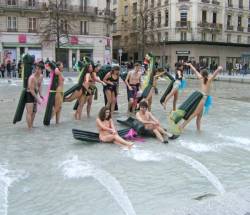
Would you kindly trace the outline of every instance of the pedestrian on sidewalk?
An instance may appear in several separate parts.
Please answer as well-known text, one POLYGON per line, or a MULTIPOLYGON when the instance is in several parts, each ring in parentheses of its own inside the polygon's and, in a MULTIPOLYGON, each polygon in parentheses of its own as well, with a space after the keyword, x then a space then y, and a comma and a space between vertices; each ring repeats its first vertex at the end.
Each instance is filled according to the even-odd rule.
POLYGON ((5 66, 3 62, 0 67, 1 75, 2 78, 6 77, 5 76, 5 66))

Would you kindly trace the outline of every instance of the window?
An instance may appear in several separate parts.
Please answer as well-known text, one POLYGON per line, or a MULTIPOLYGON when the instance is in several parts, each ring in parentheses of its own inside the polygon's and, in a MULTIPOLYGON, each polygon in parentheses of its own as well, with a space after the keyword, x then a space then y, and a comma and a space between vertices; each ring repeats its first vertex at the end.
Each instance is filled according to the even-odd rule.
POLYGON ((117 16, 116 12, 117 14, 117 9, 113 9, 114 14, 115 18, 117 16))
POLYGON ((151 8, 154 8, 154 0, 151 0, 151 8))
POLYGON ((202 23, 206 23, 207 21, 207 11, 203 10, 202 13, 202 23))
POLYGON ((16 0, 7 0, 7 4, 10 5, 16 5, 17 4, 16 0))
POLYGON ((162 41, 161 34, 159 31, 157 35, 158 42, 161 42, 162 41))
POLYGON ((15 17, 8 17, 7 20, 7 29, 10 31, 16 31, 17 29, 17 18, 15 17))
POLYGON ((151 28, 155 27, 154 26, 154 14, 151 14, 151 28))
POLYGON ((60 28, 61 32, 67 32, 68 29, 67 20, 61 20, 60 23, 60 28))
POLYGON ((147 29, 148 25, 148 16, 146 14, 144 21, 144 28, 147 29))
POLYGON ((227 26, 231 26, 231 15, 228 15, 227 18, 227 26))
POLYGON ((227 37, 227 42, 230 43, 231 41, 231 34, 228 34, 227 37))
POLYGON ((113 4, 117 4, 117 0, 113 0, 113 4))
POLYGON ((238 16, 238 27, 241 27, 242 25, 242 17, 240 16, 238 16))
POLYGON ((127 16, 128 16, 128 6, 125 6, 124 9, 124 15, 127 16))
POLYGON ((35 5, 35 0, 28 0, 28 6, 30 7, 34 7, 35 5))
POLYGON ((239 8, 243 9, 243 0, 239 0, 239 8))
POLYGON ((241 43, 241 35, 238 35, 237 38, 237 43, 241 43))
POLYGON ((35 18, 29 18, 28 27, 28 31, 31 32, 35 32, 37 28, 37 19, 35 18))
POLYGON ((148 9, 148 0, 145 0, 145 9, 148 9))
POLYGON ((180 15, 181 26, 186 26, 187 24, 187 12, 181 12, 180 15))
POLYGON ((158 0, 157 5, 157 6, 161 6, 161 0, 158 0))
POLYGON ((117 23, 113 23, 113 33, 116 33, 117 31, 117 23))
POLYGON ((248 44, 250 44, 250 36, 248 36, 248 44))
POLYGON ((89 34, 88 33, 88 22, 86 21, 81 21, 80 28, 80 34, 85 35, 89 34))
POLYGON ((136 14, 137 12, 137 3, 135 3, 137 2, 133 3, 133 14, 136 14))
POLYGON ((228 0, 228 7, 232 7, 233 5, 232 4, 232 0, 228 0))
POLYGON ((250 32, 250 16, 248 19, 248 32, 250 32))
POLYGON ((215 24, 217 23, 217 13, 215 12, 213 12, 213 18, 212 23, 215 24))
POLYGON ((164 41, 168 41, 168 32, 165 32, 165 36, 164 41))
POLYGON ((204 32, 202 32, 202 41, 206 41, 206 33, 204 32))
POLYGON ((187 39, 187 32, 181 32, 181 41, 186 41, 187 39))
POLYGON ((158 12, 158 26, 156 27, 161 27, 161 12, 158 12))
POLYGON ((216 42, 216 34, 212 34, 212 42, 216 42))
POLYGON ((135 17, 133 20, 133 29, 135 30, 137 27, 137 19, 135 17))
POLYGON ((168 27, 169 18, 169 14, 168 11, 165 11, 165 26, 168 27))

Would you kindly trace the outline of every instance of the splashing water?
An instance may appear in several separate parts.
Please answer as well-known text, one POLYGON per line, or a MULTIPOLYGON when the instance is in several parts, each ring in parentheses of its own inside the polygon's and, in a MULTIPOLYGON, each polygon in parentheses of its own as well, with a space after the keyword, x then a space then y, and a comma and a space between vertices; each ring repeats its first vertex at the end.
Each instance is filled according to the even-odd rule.
POLYGON ((63 169, 63 171, 64 177, 71 178, 77 178, 92 177, 94 178, 107 189, 114 198, 121 208, 122 208, 126 215, 136 215, 136 214, 132 205, 127 195, 120 184, 115 177, 114 177, 104 170, 98 169, 93 165, 89 162, 79 161, 77 156, 75 156, 71 159, 67 160, 62 163, 59 167, 63 169))
POLYGON ((143 162, 148 161, 161 161, 162 159, 158 154, 154 154, 153 152, 145 150, 139 150, 135 148, 130 149, 132 150, 126 151, 126 155, 131 158, 137 161, 143 162))
POLYGON ((24 178, 27 177, 27 173, 25 176, 24 172, 17 172, 9 170, 5 167, 7 165, 0 165, 0 215, 7 215, 8 213, 8 192, 9 188, 12 184, 14 182, 24 178))
POLYGON ((232 141, 239 144, 244 145, 250 146, 250 139, 242 137, 226 136, 227 135, 218 134, 218 137, 223 139, 226 140, 232 141))

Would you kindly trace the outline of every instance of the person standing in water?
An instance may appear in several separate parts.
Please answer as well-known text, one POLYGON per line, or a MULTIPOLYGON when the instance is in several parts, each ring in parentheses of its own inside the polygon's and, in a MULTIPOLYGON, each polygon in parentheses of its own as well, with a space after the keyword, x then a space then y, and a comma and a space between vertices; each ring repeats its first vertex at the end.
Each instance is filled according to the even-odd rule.
POLYGON ((125 146, 129 148, 131 148, 133 144, 132 142, 129 142, 125 140, 118 135, 117 130, 116 130, 111 116, 111 112, 109 108, 105 107, 104 107, 100 109, 99 116, 96 120, 96 124, 99 131, 99 137, 100 141, 105 143, 112 142, 118 145, 125 146))
POLYGON ((167 102, 168 102, 170 98, 174 96, 173 103, 173 111, 175 111, 179 93, 179 89, 185 88, 183 86, 184 81, 183 78, 183 71, 184 67, 182 63, 178 63, 176 64, 176 68, 175 81, 173 87, 171 91, 167 96, 162 104, 163 108, 166 109, 167 102))
POLYGON ((141 83, 141 77, 142 75, 141 70, 140 66, 141 67, 139 63, 136 63, 135 66, 135 70, 131 70, 128 74, 126 78, 125 82, 127 86, 128 100, 128 113, 136 111, 135 110, 136 106, 136 102, 137 94, 140 89, 141 83))
POLYGON ((212 82, 219 73, 220 72, 224 69, 222 68, 224 67, 220 66, 214 71, 212 75, 209 75, 207 70, 202 70, 201 73, 198 72, 194 66, 190 63, 186 63, 187 66, 191 66, 190 67, 195 74, 197 76, 201 83, 201 91, 203 95, 203 99, 201 100, 193 114, 185 121, 180 125, 180 129, 183 130, 186 126, 192 119, 196 117, 196 122, 197 130, 200 131, 201 129, 201 121, 203 113, 204 106, 209 106, 210 103, 211 105, 211 99, 210 92, 211 84, 212 82))
POLYGON ((29 77, 28 81, 28 85, 25 97, 26 97, 26 108, 27 112, 26 116, 26 120, 28 128, 29 129, 31 129, 33 126, 34 119, 37 111, 37 104, 41 104, 41 99, 43 99, 43 97, 41 93, 41 84, 43 79, 42 72, 43 68, 44 70, 44 64, 40 62, 36 64, 35 65, 35 70, 33 74, 29 77), (39 97, 38 95, 39 93, 39 97))

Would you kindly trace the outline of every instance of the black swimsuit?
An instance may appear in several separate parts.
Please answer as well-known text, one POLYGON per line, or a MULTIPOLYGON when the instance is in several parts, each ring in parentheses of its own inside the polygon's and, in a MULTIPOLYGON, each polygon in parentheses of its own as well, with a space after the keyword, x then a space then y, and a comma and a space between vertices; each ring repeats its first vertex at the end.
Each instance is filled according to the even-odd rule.
POLYGON ((104 87, 105 92, 106 90, 110 90, 111 92, 115 92, 115 95, 117 93, 117 89, 119 78, 119 77, 116 79, 113 78, 112 75, 108 78, 108 81, 112 82, 113 84, 114 85, 108 84, 104 87))

